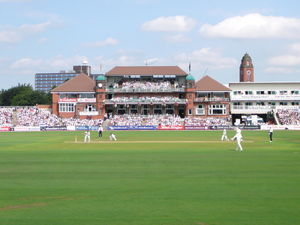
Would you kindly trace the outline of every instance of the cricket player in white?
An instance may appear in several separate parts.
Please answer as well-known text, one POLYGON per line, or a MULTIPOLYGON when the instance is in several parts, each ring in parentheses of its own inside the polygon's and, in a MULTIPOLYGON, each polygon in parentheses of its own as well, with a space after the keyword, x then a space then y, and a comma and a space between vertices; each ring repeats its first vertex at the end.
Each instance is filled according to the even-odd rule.
POLYGON ((243 149, 241 145, 242 137, 241 131, 237 126, 236 131, 236 132, 235 136, 230 140, 236 140, 236 151, 243 151, 243 149))
POLYGON ((225 141, 223 140, 229 141, 228 137, 227 136, 227 132, 225 128, 223 131, 223 133, 221 139, 221 141, 225 141))
POLYGON ((90 131, 89 130, 85 131, 84 135, 85 134, 84 138, 84 142, 90 142, 90 131))
POLYGON ((111 141, 116 141, 117 140, 115 135, 112 133, 111 133, 109 137, 111 141))
POLYGON ((98 136, 99 138, 102 137, 103 129, 102 125, 100 125, 98 129, 98 136))
POLYGON ((269 137, 271 143, 273 139, 273 137, 272 139, 273 135, 273 128, 272 125, 269 129, 269 137))

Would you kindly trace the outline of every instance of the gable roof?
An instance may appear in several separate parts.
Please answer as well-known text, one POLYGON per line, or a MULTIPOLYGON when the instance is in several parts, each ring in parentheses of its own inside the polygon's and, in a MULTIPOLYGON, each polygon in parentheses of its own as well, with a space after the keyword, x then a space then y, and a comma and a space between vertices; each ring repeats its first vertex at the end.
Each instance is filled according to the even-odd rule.
POLYGON ((196 91, 212 91, 210 92, 217 91, 231 91, 231 89, 227 87, 215 80, 209 76, 207 76, 207 75, 203 77, 195 83, 196 91))
POLYGON ((106 73, 106 76, 113 76, 132 75, 139 75, 143 76, 150 75, 170 75, 185 76, 188 74, 187 73, 177 66, 117 66, 112 69, 106 73))
POLYGON ((94 92, 95 90, 95 81, 88 76, 84 74, 81 74, 65 82, 52 90, 51 92, 94 92))

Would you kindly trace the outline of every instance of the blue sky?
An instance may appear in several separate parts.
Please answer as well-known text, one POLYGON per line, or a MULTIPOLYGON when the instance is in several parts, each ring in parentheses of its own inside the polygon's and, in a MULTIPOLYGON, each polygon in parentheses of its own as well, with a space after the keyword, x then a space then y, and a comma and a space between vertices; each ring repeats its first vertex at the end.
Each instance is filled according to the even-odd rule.
POLYGON ((225 84, 238 81, 240 60, 247 51, 252 58, 255 68, 255 81, 300 81, 300 3, 295 0, 264 0, 241 1, 233 0, 222 1, 212 0, 208 1, 196 0, 179 1, 175 0, 84 0, 65 1, 51 0, 0 0, 0 89, 6 89, 21 83, 34 83, 34 74, 38 72, 57 72, 61 70, 71 70, 73 65, 81 64, 86 59, 92 67, 93 73, 104 73, 116 66, 145 65, 146 61, 150 65, 177 65, 187 72, 189 61, 192 66, 192 74, 197 80, 204 75, 208 75, 225 84))

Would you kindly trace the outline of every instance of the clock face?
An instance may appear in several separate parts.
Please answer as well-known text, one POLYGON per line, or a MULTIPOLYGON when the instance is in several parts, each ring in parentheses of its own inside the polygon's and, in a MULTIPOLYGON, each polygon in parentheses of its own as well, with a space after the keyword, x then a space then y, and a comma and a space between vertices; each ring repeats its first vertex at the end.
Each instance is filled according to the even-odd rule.
POLYGON ((102 88, 100 87, 102 87, 102 83, 98 83, 98 87, 102 88))
POLYGON ((247 74, 250 75, 251 75, 251 70, 247 70, 247 74))

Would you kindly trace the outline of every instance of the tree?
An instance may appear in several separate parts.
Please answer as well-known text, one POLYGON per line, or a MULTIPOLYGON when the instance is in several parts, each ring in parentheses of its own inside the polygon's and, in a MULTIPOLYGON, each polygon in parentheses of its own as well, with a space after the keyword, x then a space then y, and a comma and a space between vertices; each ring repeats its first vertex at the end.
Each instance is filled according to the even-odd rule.
POLYGON ((32 86, 28 84, 18 85, 18 86, 10 88, 11 89, 6 90, 2 90, 0 94, 0 105, 3 106, 32 106, 38 104, 51 104, 52 98, 51 93, 46 93, 39 91, 37 91, 33 90, 32 86))

